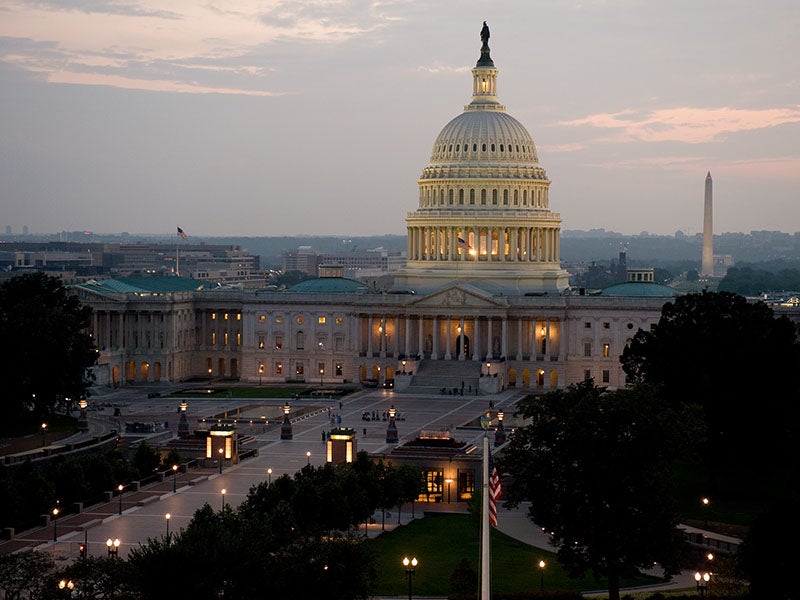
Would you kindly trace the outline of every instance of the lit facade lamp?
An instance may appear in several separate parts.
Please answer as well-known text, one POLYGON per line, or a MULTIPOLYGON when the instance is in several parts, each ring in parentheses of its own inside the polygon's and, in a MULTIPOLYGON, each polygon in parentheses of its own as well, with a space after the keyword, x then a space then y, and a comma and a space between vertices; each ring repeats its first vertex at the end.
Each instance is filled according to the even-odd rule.
POLYGON ((698 592, 701 598, 704 597, 710 582, 711 574, 708 572, 701 573, 697 571, 694 575, 698 592))
POLYGON ((47 428, 47 423, 42 421, 41 426, 42 440, 42 444, 43 448, 47 444, 46 440, 47 428))
POLYGON ((292 440, 293 436, 292 425, 289 416, 291 411, 291 407, 288 402, 283 405, 282 409, 284 414, 283 421, 281 427, 281 431, 280 440, 292 440))
POLYGON ((78 404, 80 411, 79 416, 77 422, 77 427, 79 431, 85 432, 89 430, 88 422, 88 418, 86 413, 86 409, 88 405, 88 401, 85 399, 80 399, 78 404))
POLYGON ((405 557, 402 561, 408 581, 408 599, 412 600, 412 581, 415 575, 415 571, 418 564, 418 560, 414 557, 411 558, 405 557))
POLYGON ((118 489, 119 497, 119 515, 122 515, 122 498, 124 490, 124 486, 123 484, 119 484, 117 488, 118 489))
POLYGON ((121 541, 117 538, 113 539, 109 538, 106 540, 107 552, 109 557, 114 557, 118 556, 119 548, 121 541))
POLYGON ((180 417, 178 427, 178 437, 182 439, 190 438, 189 426, 187 416, 188 402, 182 401, 179 406, 180 413, 180 417))
POLYGON ((491 363, 492 362, 487 362, 486 364, 487 372, 486 374, 488 378, 489 374, 490 376, 491 363))
POLYGON ((271 484, 272 475, 273 471, 271 467, 269 468, 267 468, 268 481, 268 485, 272 485, 271 484))
POLYGON ((497 416, 498 420, 498 424, 497 428, 495 432, 495 436, 494 445, 498 446, 506 442, 507 437, 506 432, 504 428, 504 411, 498 409, 497 416))
POLYGON ((397 428, 396 423, 396 411, 395 406, 391 405, 388 411, 389 419, 389 423, 386 432, 386 443, 398 443, 399 437, 397 428))
POLYGON ((402 360, 402 373, 405 374, 406 372, 406 360, 402 360))
POLYGON ((445 483, 447 484, 447 503, 450 504, 451 502, 451 484, 455 481, 451 478, 449 477, 445 479, 445 483))

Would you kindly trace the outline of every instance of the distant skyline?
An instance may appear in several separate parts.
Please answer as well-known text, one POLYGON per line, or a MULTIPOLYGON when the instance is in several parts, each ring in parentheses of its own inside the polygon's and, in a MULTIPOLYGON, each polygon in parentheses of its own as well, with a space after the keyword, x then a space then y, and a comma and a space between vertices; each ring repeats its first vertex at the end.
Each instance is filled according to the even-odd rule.
POLYGON ((5 0, 0 13, 0 231, 56 232, 66 230, 170 234, 179 224, 189 236, 362 235, 405 233, 405 214, 418 206, 417 182, 438 132, 471 99, 471 70, 479 55, 481 22, 488 21, 501 103, 532 133, 541 163, 551 181, 550 208, 563 216, 562 229, 693 235, 702 231, 704 181, 707 170, 714 176, 714 232, 763 230, 800 231, 800 4, 794 0, 679 0, 497 1, 297 0, 179 3, 156 0, 5 0))

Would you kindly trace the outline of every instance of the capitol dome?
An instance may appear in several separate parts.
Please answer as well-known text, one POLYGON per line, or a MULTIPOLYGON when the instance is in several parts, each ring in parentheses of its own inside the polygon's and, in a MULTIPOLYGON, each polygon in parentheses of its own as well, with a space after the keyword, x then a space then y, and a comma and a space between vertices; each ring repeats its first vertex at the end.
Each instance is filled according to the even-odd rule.
POLYGON ((490 55, 488 27, 483 23, 481 55, 472 71, 472 98, 461 113, 446 124, 435 140, 429 159, 419 179, 419 207, 407 216, 408 248, 406 269, 395 280, 407 289, 428 290, 459 280, 497 294, 521 294, 531 292, 560 292, 567 287, 568 274, 560 268, 560 215, 549 210, 549 180, 539 161, 534 141, 525 127, 508 113, 497 97, 497 70, 490 55))

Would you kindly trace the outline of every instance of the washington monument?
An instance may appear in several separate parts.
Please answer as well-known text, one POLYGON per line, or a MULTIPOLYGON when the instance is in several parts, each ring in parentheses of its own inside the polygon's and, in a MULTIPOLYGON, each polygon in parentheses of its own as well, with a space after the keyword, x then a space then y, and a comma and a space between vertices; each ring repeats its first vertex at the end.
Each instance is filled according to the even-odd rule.
POLYGON ((711 175, 709 171, 705 180, 704 213, 702 253, 701 276, 712 277, 714 273, 713 268, 713 233, 712 210, 713 184, 711 175))

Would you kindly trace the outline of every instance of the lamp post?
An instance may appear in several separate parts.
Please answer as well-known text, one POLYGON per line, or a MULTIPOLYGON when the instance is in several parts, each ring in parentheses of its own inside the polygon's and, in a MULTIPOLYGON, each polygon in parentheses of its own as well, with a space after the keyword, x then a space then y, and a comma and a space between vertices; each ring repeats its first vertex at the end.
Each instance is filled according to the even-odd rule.
POLYGON ((708 587, 710 581, 711 575, 708 571, 701 574, 700 572, 696 572, 694 575, 698 592, 701 598, 703 598, 708 587))
POLYGON ((292 425, 289 416, 291 409, 290 403, 286 402, 282 408, 284 416, 283 422, 281 426, 281 431, 280 440, 292 440, 293 436, 292 425))
POLYGON ((223 512, 225 508, 225 497, 226 489, 222 487, 221 492, 222 503, 221 506, 223 512))
POLYGON ((546 566, 546 562, 544 560, 540 560, 538 564, 538 565, 540 569, 540 591, 543 592, 544 571, 546 566))
POLYGON ((447 485, 447 501, 449 505, 451 502, 451 484, 455 481, 451 478, 446 478, 445 481, 447 485))
POLYGON ((88 422, 88 418, 86 413, 86 409, 88 405, 87 400, 83 398, 79 400, 78 404, 80 411, 79 416, 77 422, 77 427, 79 431, 85 432, 89 430, 88 422))
POLYGON ((66 590, 66 595, 71 596, 73 591, 75 587, 75 582, 71 580, 65 580, 63 579, 58 582, 57 587, 60 591, 66 590))
POLYGON ((487 378, 490 374, 491 362, 487 362, 486 364, 487 370, 487 378))
POLYGON ((176 493, 177 489, 176 482, 176 478, 178 469, 178 465, 174 465, 172 466, 173 476, 173 493, 176 493))
POLYGON ((188 404, 186 401, 182 401, 179 406, 180 417, 178 427, 178 437, 182 439, 189 438, 190 436, 189 425, 187 415, 188 404))
POLYGON ((58 507, 56 507, 52 509, 53 521, 53 541, 57 543, 57 519, 59 512, 60 512, 58 507))
POLYGON ((388 411, 389 421, 386 432, 386 443, 398 443, 399 439, 399 436, 396 424, 396 411, 395 406, 391 405, 388 411))
POLYGON ((273 471, 271 467, 267 469, 268 481, 268 485, 271 485, 271 480, 273 471))
POLYGON ((222 466, 224 454, 224 450, 221 448, 218 449, 219 459, 218 464, 219 472, 220 476, 222 473, 222 466))
POLYGON ((504 427, 504 411, 498 409, 497 415, 498 421, 498 425, 495 434, 494 446, 502 445, 506 440, 506 433, 504 427))
POLYGON ((324 370, 324 368, 321 368, 319 369, 320 379, 320 386, 324 385, 323 384, 324 370))
POLYGON ((170 542, 170 524, 171 514, 166 512, 165 516, 166 528, 166 535, 167 543, 169 546, 170 542))
POLYGON ((709 497, 702 497, 701 502, 704 508, 703 512, 704 516, 704 527, 708 528, 708 511, 711 502, 709 497))
POLYGON ((122 515, 122 498, 124 489, 124 485, 123 484, 119 484, 117 488, 119 493, 119 515, 122 515))
POLYGON ((402 373, 405 374, 406 372, 406 360, 402 360, 402 373))
POLYGON ((114 557, 118 556, 119 547, 121 543, 118 538, 113 539, 109 538, 106 540, 107 552, 109 557, 115 556, 114 557))
POLYGON ((307 461, 307 465, 310 466, 310 458, 311 454, 310 450, 306 452, 307 461))
POLYGON ((404 564, 406 574, 408 581, 408 596, 409 600, 412 600, 412 580, 415 574, 415 569, 418 564, 418 560, 414 557, 410 558, 406 557, 402 561, 403 566, 404 564))
POLYGON ((42 440, 42 447, 46 446, 47 422, 42 422, 41 424, 42 440))

